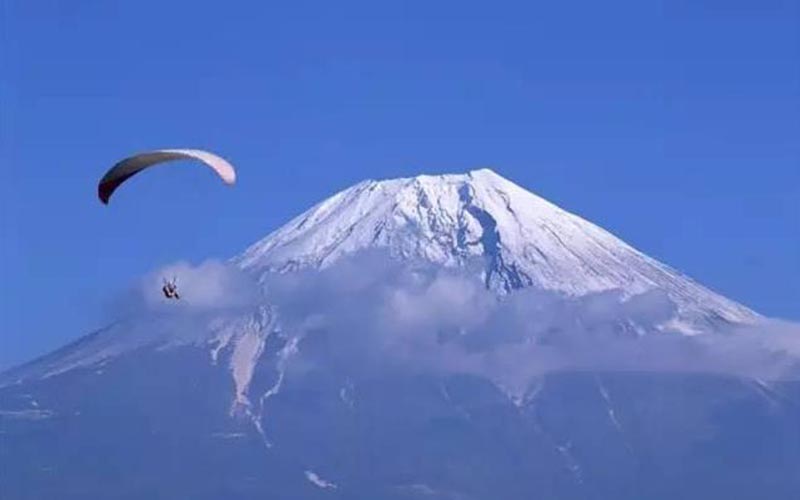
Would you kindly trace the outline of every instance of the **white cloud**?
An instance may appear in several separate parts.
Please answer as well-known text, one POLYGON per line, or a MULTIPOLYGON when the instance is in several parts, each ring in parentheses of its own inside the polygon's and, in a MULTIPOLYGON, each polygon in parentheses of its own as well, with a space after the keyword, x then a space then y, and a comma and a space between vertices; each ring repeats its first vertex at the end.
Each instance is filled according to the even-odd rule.
POLYGON ((664 293, 653 291, 626 298, 616 290, 573 298, 535 290, 522 290, 500 299, 484 288, 479 278, 419 264, 403 266, 375 254, 367 258, 355 258, 321 272, 305 272, 268 277, 269 299, 277 304, 286 330, 311 341, 316 336, 326 336, 325 349, 316 348, 304 359, 352 371, 399 369, 483 375, 514 391, 523 391, 532 378, 551 371, 570 370, 703 372, 766 378, 797 377, 800 354, 800 326, 768 320, 756 325, 721 328, 719 332, 689 337, 664 328, 677 309, 664 293))
POLYGON ((269 275, 259 284, 236 268, 218 261, 207 261, 195 266, 181 261, 148 274, 121 303, 129 312, 154 314, 170 318, 167 335, 191 338, 201 335, 211 320, 248 314, 265 301, 276 307, 283 333, 300 339, 301 355, 295 358, 296 369, 307 372, 310 367, 341 370, 354 377, 389 370, 472 374, 487 377, 511 391, 522 393, 532 379, 548 372, 567 370, 700 372, 773 379, 800 377, 800 327, 793 323, 766 320, 756 325, 730 326, 709 334, 687 336, 664 329, 677 308, 663 293, 653 291, 626 298, 616 290, 575 298, 529 289, 499 298, 485 288, 478 275, 428 266, 422 263, 401 264, 377 252, 349 258, 325 270, 269 275), (181 296, 179 301, 167 300, 161 293, 162 278, 176 278, 181 296))
POLYGON ((254 281, 234 267, 215 260, 208 260, 196 266, 186 262, 178 262, 164 267, 145 276, 138 285, 137 290, 146 307, 157 308, 167 305, 174 308, 201 310, 215 310, 245 307, 254 304, 258 297, 258 289, 254 281), (161 291, 163 280, 176 280, 180 297, 178 301, 166 298, 161 291))

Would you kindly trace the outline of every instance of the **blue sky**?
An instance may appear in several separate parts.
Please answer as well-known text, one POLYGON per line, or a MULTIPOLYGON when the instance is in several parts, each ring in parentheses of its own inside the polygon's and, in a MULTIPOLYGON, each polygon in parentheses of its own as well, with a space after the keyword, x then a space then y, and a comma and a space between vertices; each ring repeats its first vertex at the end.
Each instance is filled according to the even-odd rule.
POLYGON ((766 314, 800 320, 800 2, 763 0, 575 2, 160 2, 42 1, 4 3, 0 56, 0 199, 2 203, 0 279, 0 367, 22 362, 102 324, 107 301, 142 273, 176 260, 231 256, 320 199, 361 179, 461 171, 487 165, 525 187, 601 225, 647 253, 669 263, 707 285, 766 314), (240 183, 233 189, 226 189, 201 168, 177 167, 138 177, 106 208, 95 199, 96 180, 111 163, 129 153, 159 147, 202 147, 222 153, 238 166, 240 183))

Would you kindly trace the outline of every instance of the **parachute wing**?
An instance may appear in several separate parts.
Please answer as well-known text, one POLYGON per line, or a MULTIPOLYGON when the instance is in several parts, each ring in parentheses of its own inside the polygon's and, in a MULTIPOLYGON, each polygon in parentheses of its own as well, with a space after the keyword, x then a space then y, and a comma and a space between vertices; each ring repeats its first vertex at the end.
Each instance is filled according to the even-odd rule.
POLYGON ((179 160, 195 160, 201 162, 216 172, 219 177, 228 185, 235 184, 236 174, 232 165, 222 158, 212 153, 206 151, 189 149, 169 149, 167 150, 159 150, 142 153, 122 160, 109 169, 98 184, 98 196, 104 204, 108 204, 110 198, 114 191, 129 178, 150 167, 167 162, 179 160))

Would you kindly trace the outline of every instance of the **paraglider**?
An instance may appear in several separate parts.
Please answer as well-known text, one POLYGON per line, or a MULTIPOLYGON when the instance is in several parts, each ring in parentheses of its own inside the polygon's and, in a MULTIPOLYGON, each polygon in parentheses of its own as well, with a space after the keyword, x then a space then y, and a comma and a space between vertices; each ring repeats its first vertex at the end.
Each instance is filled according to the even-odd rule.
POLYGON ((172 299, 179 300, 180 296, 177 290, 176 278, 172 277, 174 278, 170 281, 163 279, 164 283, 162 287, 162 292, 167 299, 172 299))
POLYGON ((166 149, 141 153, 122 160, 117 163, 107 171, 98 184, 98 196, 102 203, 108 204, 110 198, 117 188, 131 177, 148 168, 164 163, 179 160, 196 160, 211 168, 226 184, 231 185, 236 182, 236 174, 232 165, 222 158, 212 153, 203 150, 185 149, 166 149))
MULTIPOLYGON (((144 170, 156 165, 179 160, 194 160, 200 162, 213 170, 222 180, 225 184, 232 185, 236 180, 236 173, 232 165, 222 158, 212 153, 206 151, 193 149, 164 149, 145 152, 123 159, 110 168, 100 180, 97 187, 98 197, 103 204, 108 204, 110 198, 117 188, 133 176, 144 170)), ((170 281, 165 279, 161 291, 168 300, 180 300, 175 277, 170 281)))

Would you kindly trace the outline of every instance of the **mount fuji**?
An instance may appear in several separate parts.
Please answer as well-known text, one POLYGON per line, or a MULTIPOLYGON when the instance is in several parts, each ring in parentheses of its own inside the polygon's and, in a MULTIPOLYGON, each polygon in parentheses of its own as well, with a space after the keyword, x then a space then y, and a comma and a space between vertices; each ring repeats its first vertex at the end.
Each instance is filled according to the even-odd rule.
POLYGON ((796 498, 800 490, 800 385, 791 380, 768 380, 732 369, 703 353, 706 346, 758 330, 769 320, 647 256, 601 228, 558 207, 485 168, 467 173, 362 182, 326 199, 228 261, 170 267, 178 276, 183 300, 171 303, 158 296, 157 276, 147 277, 121 300, 127 305, 119 320, 52 353, 0 375, 0 495, 3 499, 166 498, 606 499, 796 498))

